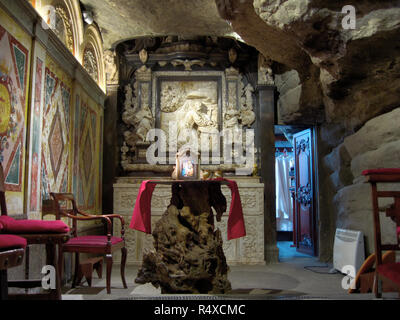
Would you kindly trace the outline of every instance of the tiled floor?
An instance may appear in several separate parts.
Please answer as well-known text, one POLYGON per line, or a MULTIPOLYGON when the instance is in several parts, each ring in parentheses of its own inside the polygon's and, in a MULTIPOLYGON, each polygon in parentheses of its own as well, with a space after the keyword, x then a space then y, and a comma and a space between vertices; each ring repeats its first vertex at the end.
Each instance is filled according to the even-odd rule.
MULTIPOLYGON (((290 247, 290 243, 280 243, 280 263, 262 266, 231 266, 229 276, 232 286, 232 293, 220 296, 202 295, 202 299, 252 299, 256 300, 283 299, 291 299, 346 300, 351 299, 360 300, 369 300, 374 299, 374 294, 348 294, 346 290, 342 288, 343 275, 336 273, 329 273, 332 266, 320 262, 315 258, 300 254, 290 247)), ((123 289, 119 271, 119 266, 115 265, 112 275, 112 293, 108 295, 105 289, 105 279, 98 279, 95 273, 92 288, 88 288, 86 282, 80 287, 75 289, 67 290, 63 296, 64 300, 120 300, 143 299, 182 299, 182 295, 161 295, 160 291, 150 284, 140 285, 134 283, 139 266, 127 266, 126 273, 128 288, 123 289)), ((388 299, 398 298, 398 294, 385 293, 383 298, 388 299)), ((199 295, 185 295, 185 299, 198 299, 199 295)), ((105 269, 103 275, 105 276, 105 269)))

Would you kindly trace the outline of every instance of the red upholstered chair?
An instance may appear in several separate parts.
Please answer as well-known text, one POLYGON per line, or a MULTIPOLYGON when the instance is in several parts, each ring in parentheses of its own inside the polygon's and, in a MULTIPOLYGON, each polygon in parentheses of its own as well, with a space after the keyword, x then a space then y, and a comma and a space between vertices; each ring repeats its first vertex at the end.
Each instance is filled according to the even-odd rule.
MULTIPOLYGON (((27 245, 42 244, 46 245, 46 264, 54 266, 56 270, 56 289, 50 289, 47 293, 31 294, 25 294, 9 295, 10 299, 44 299, 61 300, 61 275, 59 266, 61 262, 57 260, 57 245, 60 250, 61 245, 69 239, 69 228, 64 222, 60 221, 26 220, 17 220, 7 215, 7 205, 6 207, 4 176, 2 164, 0 162, 0 206, 1 210, 0 223, 0 233, 10 235, 18 235, 26 240, 27 245)), ((26 268, 25 272, 26 280, 8 281, 8 287, 24 288, 27 289, 31 288, 42 287, 42 280, 29 280, 29 261, 28 248, 26 248, 27 252, 26 257, 26 268)), ((63 257, 59 253, 58 258, 63 257)))
POLYGON ((90 215, 78 209, 73 195, 66 193, 51 193, 55 206, 56 214, 58 219, 62 216, 71 218, 73 224, 71 232, 71 239, 63 245, 63 252, 75 252, 75 268, 73 286, 75 286, 79 271, 79 253, 88 253, 101 254, 106 256, 106 279, 107 293, 111 294, 111 274, 113 261, 112 254, 117 250, 121 250, 122 255, 121 260, 121 276, 124 288, 127 288, 125 277, 125 267, 127 254, 127 250, 125 246, 124 235, 124 220, 122 216, 114 214, 106 215, 90 215), (105 221, 107 226, 107 235, 97 235, 77 236, 77 221, 88 221, 98 219, 105 221), (112 236, 112 222, 113 218, 118 218, 121 223, 121 237, 116 237, 112 236), (72 209, 64 209, 64 207, 69 207, 72 209), (62 202, 67 202, 63 207, 62 202))
POLYGON ((400 262, 388 263, 382 264, 382 251, 389 250, 400 250, 400 191, 378 191, 377 183, 400 183, 400 168, 396 168, 394 169, 381 169, 367 170, 363 172, 371 186, 372 194, 373 216, 376 259, 376 266, 374 286, 374 292, 376 297, 379 298, 382 296, 382 278, 391 282, 397 287, 400 295, 400 262), (380 198, 390 198, 394 199, 394 203, 390 207, 385 210, 386 216, 391 218, 396 224, 396 230, 394 230, 397 234, 397 244, 382 244, 381 235, 380 210, 378 202, 380 198))
MULTIPOLYGON (((4 235, 0 234, 0 300, 8 300, 8 290, 7 269, 21 265, 23 261, 25 250, 27 243, 26 239, 18 236, 12 235, 4 235)), ((0 224, 0 229, 4 229, 1 223, 0 224)))

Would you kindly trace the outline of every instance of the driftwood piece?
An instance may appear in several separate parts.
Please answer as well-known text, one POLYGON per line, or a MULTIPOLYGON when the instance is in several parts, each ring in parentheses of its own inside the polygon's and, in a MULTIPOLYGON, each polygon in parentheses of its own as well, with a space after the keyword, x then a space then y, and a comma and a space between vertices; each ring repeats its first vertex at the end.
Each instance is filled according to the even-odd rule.
POLYGON ((226 200, 222 193, 220 184, 215 182, 187 182, 182 184, 177 183, 173 184, 171 203, 166 211, 156 224, 153 234, 155 250, 146 251, 143 256, 143 263, 135 282, 141 284, 151 282, 156 288, 161 287, 162 293, 187 293, 204 294, 209 293, 218 294, 225 293, 231 290, 231 285, 227 277, 229 269, 222 247, 223 243, 220 230, 214 230, 213 207, 217 213, 217 221, 226 209, 226 200))

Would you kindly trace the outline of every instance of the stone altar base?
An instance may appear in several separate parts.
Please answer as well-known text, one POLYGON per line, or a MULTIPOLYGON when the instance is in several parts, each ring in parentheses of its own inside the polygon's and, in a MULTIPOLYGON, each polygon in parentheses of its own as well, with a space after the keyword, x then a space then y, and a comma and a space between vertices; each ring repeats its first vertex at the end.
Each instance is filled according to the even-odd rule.
MULTIPOLYGON (((264 185, 258 177, 226 177, 237 182, 241 199, 247 235, 245 237, 228 241, 227 238, 227 226, 228 212, 223 215, 220 222, 215 221, 215 227, 220 229, 223 242, 223 249, 227 262, 229 266, 240 265, 265 265, 264 252, 264 185)), ((121 214, 124 218, 126 222, 125 237, 126 246, 128 250, 127 259, 127 265, 142 265, 143 259, 143 253, 147 250, 154 250, 153 236, 148 234, 128 228, 132 215, 133 210, 140 185, 142 181, 152 179, 154 180, 166 178, 154 177, 119 177, 114 185, 114 213, 121 214)), ((156 224, 162 217, 171 200, 171 185, 157 185, 154 191, 151 204, 151 210, 152 230, 155 230, 156 224)), ((227 186, 222 185, 221 190, 226 199, 229 212, 229 205, 231 201, 231 192, 227 186)), ((119 222, 115 220, 114 233, 118 234, 120 227, 119 222)), ((114 256, 116 262, 120 257, 117 251, 114 256)))

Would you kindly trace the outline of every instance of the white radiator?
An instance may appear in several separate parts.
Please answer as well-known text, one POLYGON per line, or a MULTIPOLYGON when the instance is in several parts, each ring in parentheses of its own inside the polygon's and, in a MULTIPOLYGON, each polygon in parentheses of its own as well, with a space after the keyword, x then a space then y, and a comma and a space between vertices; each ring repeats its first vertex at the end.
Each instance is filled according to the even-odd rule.
POLYGON ((363 263, 365 259, 364 244, 364 240, 363 233, 360 231, 341 229, 337 228, 336 232, 334 244, 333 263, 333 267, 340 272, 344 273, 348 273, 349 268, 354 268, 354 271, 350 272, 351 276, 355 277, 359 269, 363 263))

